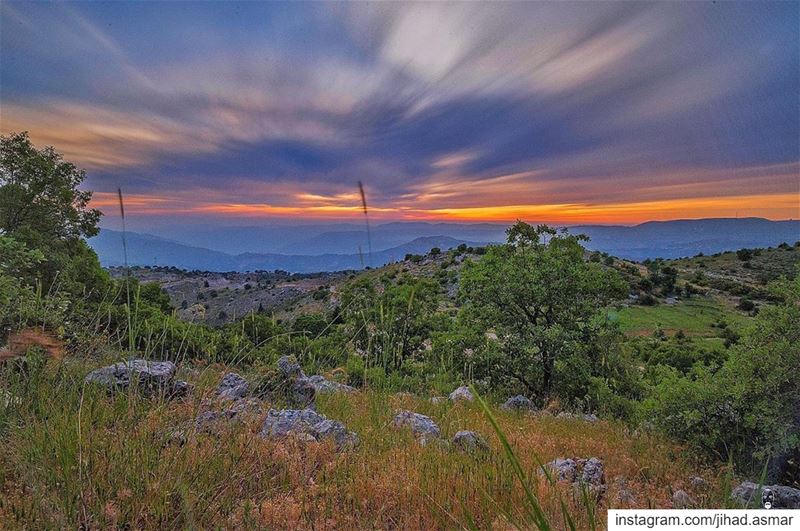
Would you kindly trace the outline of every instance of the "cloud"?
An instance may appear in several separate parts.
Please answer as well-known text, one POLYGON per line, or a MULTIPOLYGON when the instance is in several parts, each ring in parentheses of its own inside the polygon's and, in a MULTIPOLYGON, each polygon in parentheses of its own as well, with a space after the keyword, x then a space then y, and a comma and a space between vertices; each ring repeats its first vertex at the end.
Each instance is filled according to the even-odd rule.
POLYGON ((215 214, 282 215, 294 206, 314 215, 348 215, 356 181, 364 181, 375 207, 402 217, 485 208, 586 205, 698 200, 731 195, 760 197, 797 191, 800 76, 796 11, 785 5, 593 3, 424 3, 242 5, 123 3, 113 10, 94 4, 60 6, 8 3, 2 5, 4 62, 0 65, 1 131, 30 130, 35 142, 52 144, 90 171, 90 185, 109 194, 119 186, 141 197, 175 197, 177 210, 191 212, 196 204, 215 214))

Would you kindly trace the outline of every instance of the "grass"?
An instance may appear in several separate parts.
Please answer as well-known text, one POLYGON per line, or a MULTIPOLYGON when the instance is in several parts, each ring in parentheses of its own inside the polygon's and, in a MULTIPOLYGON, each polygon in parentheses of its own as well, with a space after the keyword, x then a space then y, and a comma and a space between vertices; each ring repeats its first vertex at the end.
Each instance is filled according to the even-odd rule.
POLYGON ((740 328, 748 322, 748 317, 732 308, 728 302, 718 298, 696 296, 687 300, 681 300, 674 304, 661 304, 653 306, 633 306, 625 308, 617 312, 611 312, 610 317, 618 321, 623 332, 629 336, 651 335, 658 327, 670 334, 682 330, 686 335, 704 338, 711 338, 719 336, 720 330, 711 325, 723 320, 735 328, 740 328))
MULTIPOLYGON (((515 478, 515 470, 480 403, 434 404, 423 398, 369 391, 320 397, 318 410, 358 433, 363 443, 353 452, 337 454, 330 445, 284 441, 265 441, 256 436, 262 419, 256 416, 215 435, 190 433, 185 445, 169 444, 169 433, 190 424, 195 415, 209 405, 223 366, 183 368, 184 376, 197 386, 190 399, 168 402, 142 398, 133 392, 112 397, 82 383, 87 367, 75 360, 50 363, 44 370, 24 379, 6 373, 4 384, 19 400, 0 404, 0 528, 35 528, 213 528, 328 529, 399 528, 404 529, 503 528, 524 515, 526 495, 515 478), (409 432, 393 430, 390 423, 397 409, 410 409, 434 417, 447 437, 464 428, 478 431, 490 442, 491 452, 483 457, 461 454, 436 445, 419 446, 409 432)), ((589 528, 592 517, 602 524, 607 507, 670 507, 671 491, 681 488, 691 493, 702 506, 724 506, 729 487, 720 468, 704 468, 688 460, 680 447, 651 435, 634 433, 618 422, 587 423, 581 420, 506 413, 490 408, 498 427, 505 436, 547 520, 556 528, 565 528, 565 518, 573 519, 576 529, 589 528), (550 485, 539 473, 538 459, 597 456, 604 461, 608 487, 593 516, 580 492, 567 485, 550 485), (709 486, 701 492, 690 487, 689 477, 703 475, 709 486), (623 500, 622 477, 636 501, 623 500)))

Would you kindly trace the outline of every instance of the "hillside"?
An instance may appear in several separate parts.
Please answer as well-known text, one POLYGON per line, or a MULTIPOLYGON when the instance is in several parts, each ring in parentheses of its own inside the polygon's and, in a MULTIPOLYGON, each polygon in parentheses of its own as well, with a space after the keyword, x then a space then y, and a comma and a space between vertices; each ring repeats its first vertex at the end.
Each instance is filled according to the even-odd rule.
MULTIPOLYGON (((252 227, 199 227, 192 233, 184 229, 169 233, 169 239, 135 232, 128 232, 128 261, 130 265, 163 266, 216 271, 281 270, 304 273, 358 269, 368 266, 377 267, 402 258, 407 254, 422 254, 434 247, 449 249, 463 243, 473 247, 504 241, 506 225, 405 222, 380 224, 371 230, 372 253, 370 254, 365 229, 349 224, 252 227)), ((590 237, 586 248, 631 260, 643 260, 649 258, 675 258, 737 250, 741 248, 776 246, 784 242, 792 244, 800 238, 800 221, 773 221, 757 218, 711 219, 650 222, 630 227, 586 225, 567 227, 572 234, 585 234, 590 237)), ((122 233, 105 229, 89 241, 105 266, 123 265, 122 233)))

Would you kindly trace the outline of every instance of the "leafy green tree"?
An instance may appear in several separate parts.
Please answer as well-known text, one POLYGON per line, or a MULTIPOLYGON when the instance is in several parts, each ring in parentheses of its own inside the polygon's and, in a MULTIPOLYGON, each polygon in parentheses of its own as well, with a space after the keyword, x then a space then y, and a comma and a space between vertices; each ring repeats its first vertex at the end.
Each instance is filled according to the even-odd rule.
POLYGON ((43 251, 44 259, 38 265, 36 273, 47 291, 58 290, 80 295, 103 296, 110 286, 109 278, 100 267, 95 254, 81 238, 97 235, 100 212, 88 207, 92 192, 79 190, 79 186, 85 178, 85 172, 67 161, 52 147, 36 149, 26 132, 0 136, 0 235, 9 236, 31 248, 43 251))
POLYGON ((489 364, 488 371, 517 381, 532 395, 544 400, 553 395, 556 384, 565 383, 576 366, 585 367, 588 359, 604 356, 597 349, 611 324, 599 315, 602 309, 613 300, 625 296, 627 287, 615 271, 584 260, 585 250, 580 243, 588 238, 557 231, 544 225, 535 227, 519 221, 507 230, 508 244, 490 247, 479 263, 466 263, 461 280, 461 295, 465 304, 462 312, 496 334, 500 353, 489 364))
POLYGON ((743 333, 738 344, 731 347, 729 358, 716 374, 698 366, 685 378, 675 370, 663 373, 645 404, 646 416, 672 436, 684 440, 722 460, 732 459, 741 471, 757 475, 767 462, 769 481, 797 481, 800 477, 800 395, 797 391, 800 371, 800 274, 792 280, 774 283, 769 287, 782 304, 766 306, 757 316, 752 327, 743 333))

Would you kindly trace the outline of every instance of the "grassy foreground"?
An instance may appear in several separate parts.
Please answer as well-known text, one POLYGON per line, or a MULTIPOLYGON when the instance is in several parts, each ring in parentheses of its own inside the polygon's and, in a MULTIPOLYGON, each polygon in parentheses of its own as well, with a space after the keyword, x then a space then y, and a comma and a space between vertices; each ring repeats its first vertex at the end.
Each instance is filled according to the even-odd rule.
MULTIPOLYGON (((82 382, 87 369, 76 361, 51 364, 33 376, 2 375, 12 394, 0 402, 0 528, 147 528, 394 529, 459 529, 473 525, 482 529, 508 529, 503 513, 518 517, 525 506, 523 491, 484 412, 477 403, 433 404, 424 398, 371 391, 319 397, 317 409, 359 434, 362 443, 354 452, 336 453, 330 445, 259 439, 260 418, 253 418, 214 435, 190 433, 184 445, 169 443, 169 433, 190 424, 198 412, 213 406, 213 391, 224 368, 183 369, 184 376, 197 385, 191 398, 170 402, 147 399, 131 393, 111 397, 82 382), (408 432, 394 430, 390 424, 397 409, 409 409, 434 417, 447 437, 464 428, 480 432, 488 439, 492 452, 481 458, 432 445, 420 447, 408 432)), ((608 488, 596 507, 598 526, 603 527, 607 507, 671 507, 671 491, 681 488, 689 492, 701 506, 723 507, 729 487, 725 471, 704 469, 686 460, 679 447, 649 435, 631 433, 622 424, 496 412, 497 419, 523 466, 544 511, 554 528, 564 528, 559 498, 563 499, 578 529, 590 528, 590 517, 580 492, 567 485, 550 486, 537 472, 537 458, 546 462, 558 457, 598 457, 604 461, 608 488), (689 478, 699 475, 707 481, 703 488, 691 487, 689 478)))

